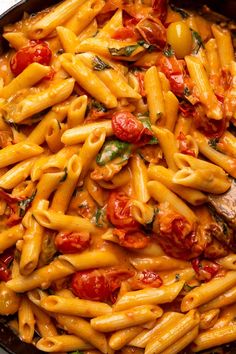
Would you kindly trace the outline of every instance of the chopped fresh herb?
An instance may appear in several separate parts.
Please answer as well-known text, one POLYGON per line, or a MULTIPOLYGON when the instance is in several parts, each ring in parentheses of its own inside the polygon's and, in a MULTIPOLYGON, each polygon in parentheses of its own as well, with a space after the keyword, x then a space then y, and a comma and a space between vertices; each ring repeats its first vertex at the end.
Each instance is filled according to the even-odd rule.
POLYGON ((96 210, 96 211, 93 217, 92 218, 92 222, 98 227, 104 227, 106 225, 105 210, 106 209, 98 207, 96 210))
POLYGON ((175 273, 175 277, 176 281, 179 281, 180 279, 180 274, 177 273, 176 275, 175 273))
POLYGON ((184 88, 184 93, 183 91, 184 95, 185 96, 190 96, 191 94, 191 93, 190 89, 186 86, 184 88))
POLYGON ((154 212, 153 217, 151 221, 151 222, 148 223, 144 225, 144 229, 146 233, 151 233, 153 230, 153 224, 155 220, 155 216, 159 213, 159 209, 158 208, 154 208, 154 212))
POLYGON ((26 212, 33 200, 37 192, 37 190, 35 190, 33 194, 28 198, 25 199, 18 202, 19 208, 19 216, 22 217, 24 216, 26 212))
POLYGON ((112 68, 109 64, 105 63, 102 59, 97 56, 96 55, 93 59, 92 63, 93 67, 93 70, 98 71, 102 71, 106 69, 112 69, 112 68))
POLYGON ((201 47, 204 48, 205 48, 203 41, 200 35, 197 31, 195 31, 192 29, 191 28, 193 38, 196 44, 193 50, 193 54, 197 54, 199 51, 201 47))
POLYGON ((92 107, 97 109, 99 111, 103 112, 107 112, 107 110, 105 106, 101 103, 97 101, 93 100, 91 106, 92 104, 92 107))
POLYGON ((180 14, 183 19, 187 19, 190 15, 185 11, 183 9, 179 8, 172 4, 170 6, 172 10, 180 14))
MULTIPOLYGON (((139 119, 141 121, 145 128, 150 129, 148 130, 152 131, 151 127, 151 123, 148 117, 146 116, 140 116, 139 119)), ((147 144, 150 145, 154 145, 159 143, 157 138, 154 135, 149 141, 147 144)))
POLYGON ((67 167, 65 167, 64 170, 64 175, 61 179, 60 182, 64 182, 66 180, 68 173, 67 167))
POLYGON ((168 43, 166 47, 163 51, 163 53, 166 57, 170 57, 174 55, 175 53, 171 45, 169 44, 168 43))
POLYGON ((84 352, 79 350, 71 352, 68 354, 84 354, 84 352))
POLYGON ((148 50, 148 52, 151 52, 156 49, 156 47, 152 45, 151 45, 145 41, 143 40, 136 42, 139 43, 137 44, 148 50))
POLYGON ((183 288, 185 292, 190 292, 194 287, 195 289, 195 286, 191 286, 186 283, 185 283, 183 288))
POLYGON ((58 123, 59 130, 61 130, 61 125, 58 119, 57 121, 57 125, 58 123))
POLYGON ((135 50, 141 45, 137 44, 136 45, 132 45, 124 47, 119 49, 113 48, 108 48, 109 51, 112 56, 124 56, 128 57, 132 55, 135 50))
POLYGON ((218 138, 215 138, 208 140, 208 145, 213 148, 213 149, 218 150, 217 144, 219 143, 219 139, 218 138))
POLYGON ((99 166, 103 166, 108 162, 113 160, 118 157, 122 157, 126 160, 130 157, 131 153, 131 144, 121 141, 117 139, 118 140, 110 140, 105 142, 100 153, 97 156, 96 161, 99 166))

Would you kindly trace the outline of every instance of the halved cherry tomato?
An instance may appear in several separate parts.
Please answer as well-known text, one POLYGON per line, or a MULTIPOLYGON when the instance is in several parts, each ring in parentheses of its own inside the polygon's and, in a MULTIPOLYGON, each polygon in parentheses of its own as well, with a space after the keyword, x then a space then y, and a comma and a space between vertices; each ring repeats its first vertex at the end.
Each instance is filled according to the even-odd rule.
POLYGON ((10 268, 9 270, 8 267, 13 260, 14 258, 14 248, 10 248, 6 250, 5 250, 0 257, 0 280, 5 281, 5 282, 9 280, 10 280, 11 274, 10 268))
POLYGON ((153 135, 153 134, 149 129, 145 128, 141 122, 131 113, 127 111, 121 111, 119 112, 114 112, 112 116, 112 125, 113 131, 115 136, 119 138, 120 140, 136 144, 140 142, 141 141, 143 145, 144 144, 145 144, 150 140, 153 135))
POLYGON ((143 19, 137 24, 136 28, 140 33, 146 42, 149 44, 157 46, 159 48, 164 48, 166 44, 166 30, 165 28, 159 19, 156 19, 151 16, 147 16, 147 17, 143 19))
POLYGON ((131 199, 125 194, 121 192, 112 192, 109 197, 107 207, 107 217, 108 219, 115 227, 120 228, 125 228, 126 230, 133 231, 137 230, 139 228, 139 224, 133 217, 131 211, 131 199))
POLYGON ((198 128, 206 137, 211 138, 220 138, 224 133, 226 129, 226 119, 224 118, 220 120, 210 119, 209 118, 207 119, 205 118, 201 126, 198 127, 198 128))
POLYGON ((167 0, 152 0, 152 7, 155 12, 155 15, 164 23, 166 19, 167 15, 167 11, 168 7, 167 4, 167 0))
POLYGON ((120 246, 131 249, 142 249, 148 246, 150 240, 149 236, 140 231, 128 231, 124 229, 114 229, 112 234, 118 237, 120 246))
POLYGON ((60 252, 64 254, 71 253, 77 253, 82 251, 89 247, 90 241, 90 234, 87 232, 66 232, 60 231, 55 238, 55 245, 56 247, 59 251, 60 252))
POLYGON ((191 260, 192 267, 197 274, 197 278, 200 280, 204 281, 208 281, 212 279, 218 272, 220 268, 219 264, 214 263, 216 262, 205 260, 201 260, 198 258, 191 260))
POLYGON ((51 61, 52 53, 46 42, 40 41, 30 41, 29 45, 22 48, 15 53, 11 60, 10 65, 12 73, 16 76, 20 74, 27 66, 34 62, 41 63, 39 64, 45 65, 49 65, 50 61, 51 61))
POLYGON ((173 55, 169 57, 162 55, 159 61, 160 71, 164 73, 169 80, 170 82, 171 90, 177 95, 183 96, 185 86, 184 81, 184 75, 183 70, 179 62, 175 56, 173 55))
POLYGON ((144 270, 144 271, 137 272, 137 273, 131 282, 131 285, 133 289, 143 289, 149 287, 153 287, 157 288, 161 286, 163 282, 159 275, 156 272, 148 270, 144 270))
POLYGON ((85 271, 79 271, 74 274, 72 278, 72 282, 71 284, 73 293, 77 296, 82 299, 86 299, 96 301, 105 301, 109 300, 111 292, 110 291, 109 283, 106 277, 98 270, 89 270, 85 271))
POLYGON ((134 28, 130 27, 120 27, 122 28, 118 28, 112 36, 113 39, 123 40, 132 39, 135 41, 137 40, 137 36, 135 32, 134 28))

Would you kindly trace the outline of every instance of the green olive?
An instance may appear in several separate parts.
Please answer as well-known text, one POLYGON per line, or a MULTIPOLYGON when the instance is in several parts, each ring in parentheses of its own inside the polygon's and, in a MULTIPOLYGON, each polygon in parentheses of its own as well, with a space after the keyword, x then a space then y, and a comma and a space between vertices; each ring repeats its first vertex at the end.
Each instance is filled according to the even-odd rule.
POLYGON ((190 54, 192 49, 193 42, 192 39, 192 35, 191 31, 187 25, 182 21, 177 21, 179 22, 174 22, 170 24, 167 30, 167 41, 172 47, 174 51, 177 58, 180 59, 184 58, 185 56, 190 54))
POLYGON ((13 314, 17 312, 20 304, 20 296, 15 293, 15 292, 8 288, 6 286, 4 282, 1 282, 0 285, 0 315, 9 315, 13 314))

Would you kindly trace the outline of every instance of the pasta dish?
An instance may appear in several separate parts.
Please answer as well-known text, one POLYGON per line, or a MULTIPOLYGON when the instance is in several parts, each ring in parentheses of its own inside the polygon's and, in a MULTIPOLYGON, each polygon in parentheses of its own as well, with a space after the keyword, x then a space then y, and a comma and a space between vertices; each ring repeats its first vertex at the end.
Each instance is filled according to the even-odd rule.
POLYGON ((19 22, 4 27, 3 36, 9 44, 9 51, 0 56, 0 315, 6 316, 8 325, 24 342, 33 344, 40 350, 48 353, 103 354, 163 354, 194 353, 236 341, 236 79, 236 67, 232 34, 226 22, 213 21, 187 9, 182 9, 164 0, 65 0, 36 14, 25 14, 19 22))

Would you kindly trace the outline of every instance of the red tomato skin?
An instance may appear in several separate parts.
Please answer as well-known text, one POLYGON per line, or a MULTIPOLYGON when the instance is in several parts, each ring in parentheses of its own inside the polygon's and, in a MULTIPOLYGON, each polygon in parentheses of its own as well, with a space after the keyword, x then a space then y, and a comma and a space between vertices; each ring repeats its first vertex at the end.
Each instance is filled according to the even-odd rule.
POLYGON ((202 260, 201 262, 199 258, 196 258, 191 261, 192 267, 196 273, 199 279, 206 282, 211 280, 218 272, 220 268, 220 266, 216 263, 212 261, 208 261, 202 260))
POLYGON ((157 288, 161 286, 163 284, 162 280, 158 274, 156 272, 148 270, 144 270, 142 271, 137 273, 132 283, 132 288, 139 289, 143 289, 149 287, 153 287, 157 288))
POLYGON ((147 143, 153 135, 151 131, 143 126, 143 124, 131 113, 127 111, 123 111, 119 112, 114 112, 112 116, 112 128, 114 133, 116 137, 123 141, 136 144, 139 143, 142 139, 142 143, 147 143))
POLYGON ((128 231, 124 229, 114 229, 112 234, 118 237, 120 246, 130 249, 142 249, 148 246, 149 242, 150 242, 150 238, 142 232, 138 230, 136 231, 128 231))
POLYGON ((171 90, 177 95, 178 95, 182 96, 184 92, 184 77, 183 72, 181 66, 175 56, 167 57, 164 54, 160 59, 159 63, 160 67, 160 71, 164 73, 170 82, 171 90))
POLYGON ((137 40, 137 37, 135 32, 133 28, 131 27, 124 27, 116 30, 114 34, 112 36, 113 39, 124 40, 128 39, 132 39, 137 40))
POLYGON ((109 300, 111 294, 110 290, 109 283, 106 277, 97 270, 89 270, 85 271, 80 271, 76 272, 73 276, 71 285, 73 293, 80 298, 89 300, 98 301, 105 301, 109 300))
POLYGON ((152 7, 154 11, 155 11, 158 18, 164 23, 166 19, 167 15, 167 0, 152 0, 152 7))
POLYGON ((135 220, 134 220, 132 215, 131 212, 131 206, 130 199, 128 196, 121 192, 112 192, 109 197, 107 207, 107 217, 108 219, 115 227, 120 228, 126 228, 126 230, 137 230, 139 227, 139 223, 135 220))
POLYGON ((148 44, 156 46, 159 48, 163 49, 165 47, 166 43, 166 30, 165 28, 159 19, 156 19, 150 16, 148 16, 140 21, 136 27, 137 28, 144 39, 148 44))
POLYGON ((14 75, 17 76, 28 66, 32 63, 35 62, 39 63, 43 65, 49 65, 50 62, 52 57, 52 53, 50 49, 47 44, 47 43, 40 41, 30 41, 29 45, 18 50, 12 58, 10 64, 11 70, 14 75))
POLYGON ((82 251, 88 248, 90 244, 90 237, 89 233, 83 232, 85 233, 79 232, 59 232, 56 237, 55 240, 55 245, 59 252, 63 253, 64 254, 77 253, 82 251))

